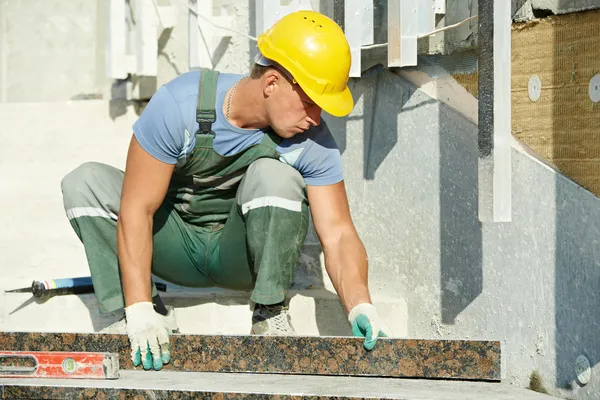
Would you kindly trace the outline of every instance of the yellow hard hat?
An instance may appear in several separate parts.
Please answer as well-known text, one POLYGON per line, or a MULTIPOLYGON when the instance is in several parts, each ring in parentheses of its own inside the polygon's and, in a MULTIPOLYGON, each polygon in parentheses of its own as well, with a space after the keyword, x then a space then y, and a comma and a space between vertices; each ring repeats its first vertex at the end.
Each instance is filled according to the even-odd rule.
POLYGON ((263 59, 270 60, 278 64, 288 72, 311 99, 324 110, 334 116, 344 116, 350 113, 354 105, 352 95, 347 85, 351 63, 351 57, 350 48, 343 31, 335 22, 323 14, 313 11, 298 11, 286 15, 280 19, 271 27, 258 37, 258 47, 263 59))

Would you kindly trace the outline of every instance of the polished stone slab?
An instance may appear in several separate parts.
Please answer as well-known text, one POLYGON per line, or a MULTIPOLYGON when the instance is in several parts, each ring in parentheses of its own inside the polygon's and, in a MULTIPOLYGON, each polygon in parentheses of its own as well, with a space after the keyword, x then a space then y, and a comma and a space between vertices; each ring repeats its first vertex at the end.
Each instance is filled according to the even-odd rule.
POLYGON ((0 394, 3 386, 4 395, 1 399, 26 399, 41 398, 64 399, 215 399, 355 399, 378 398, 413 400, 435 399, 440 400, 506 400, 510 399, 529 400, 550 400, 552 397, 501 383, 434 380, 423 380, 363 377, 320 376, 268 374, 213 373, 162 371, 157 372, 143 371, 122 371, 121 379, 109 381, 86 381, 41 379, 34 381, 22 379, 14 380, 0 379, 0 394))
MULTIPOLYGON (((192 335, 172 335, 171 340, 171 362, 164 366, 164 370, 211 372, 245 372, 358 376, 500 381, 500 343, 496 341, 396 339, 381 339, 371 352, 364 350, 361 339, 350 337, 300 337, 192 335)), ((0 350, 102 351, 119 353, 121 369, 133 369, 127 335, 107 334, 11 332, 0 334, 0 350)))

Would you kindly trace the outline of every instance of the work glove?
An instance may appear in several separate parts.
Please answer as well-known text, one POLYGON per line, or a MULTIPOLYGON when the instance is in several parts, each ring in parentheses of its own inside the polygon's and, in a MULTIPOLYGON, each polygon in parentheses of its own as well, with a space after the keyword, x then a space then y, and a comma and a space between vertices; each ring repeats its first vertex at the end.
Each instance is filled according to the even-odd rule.
POLYGON ((134 366, 136 367, 142 364, 145 371, 150 369, 161 370, 162 366, 170 361, 169 336, 171 332, 168 326, 166 318, 155 312, 152 302, 137 302, 125 308, 126 318, 126 328, 131 346, 131 358, 134 366))
POLYGON ((364 337, 365 340, 363 345, 365 349, 369 351, 373 349, 379 337, 387 337, 388 328, 378 315, 376 309, 372 304, 366 303, 361 303, 353 308, 348 315, 348 319, 352 327, 352 332, 355 337, 364 337))

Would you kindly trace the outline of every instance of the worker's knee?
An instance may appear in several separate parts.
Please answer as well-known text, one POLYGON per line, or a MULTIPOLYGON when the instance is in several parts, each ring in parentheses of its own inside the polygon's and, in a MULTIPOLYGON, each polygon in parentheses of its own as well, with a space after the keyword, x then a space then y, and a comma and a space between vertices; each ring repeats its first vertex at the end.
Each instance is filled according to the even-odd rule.
POLYGON ((61 182, 61 189, 63 196, 63 201, 66 208, 77 206, 82 206, 86 199, 97 197, 94 192, 98 191, 99 187, 107 186, 112 178, 111 174, 114 175, 113 170, 120 172, 116 169, 108 165, 96 162, 87 162, 82 164, 64 176, 61 182))
POLYGON ((238 204, 242 204, 253 199, 270 196, 282 198, 290 200, 302 201, 306 200, 304 179, 296 169, 277 160, 265 158, 253 162, 248 168, 239 190, 238 195, 238 204))
POLYGON ((93 162, 87 162, 82 164, 64 176, 61 182, 61 190, 64 197, 69 197, 85 188, 89 187, 89 181, 96 178, 95 170, 98 166, 99 163, 93 162))

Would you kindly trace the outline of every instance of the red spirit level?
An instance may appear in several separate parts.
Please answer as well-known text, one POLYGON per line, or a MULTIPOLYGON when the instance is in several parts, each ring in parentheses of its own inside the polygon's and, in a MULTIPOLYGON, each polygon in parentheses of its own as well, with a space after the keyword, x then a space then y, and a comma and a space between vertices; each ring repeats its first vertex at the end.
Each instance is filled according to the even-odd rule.
POLYGON ((117 353, 86 352, 32 351, 0 351, 0 378, 66 378, 89 379, 119 379, 119 358, 117 353))

